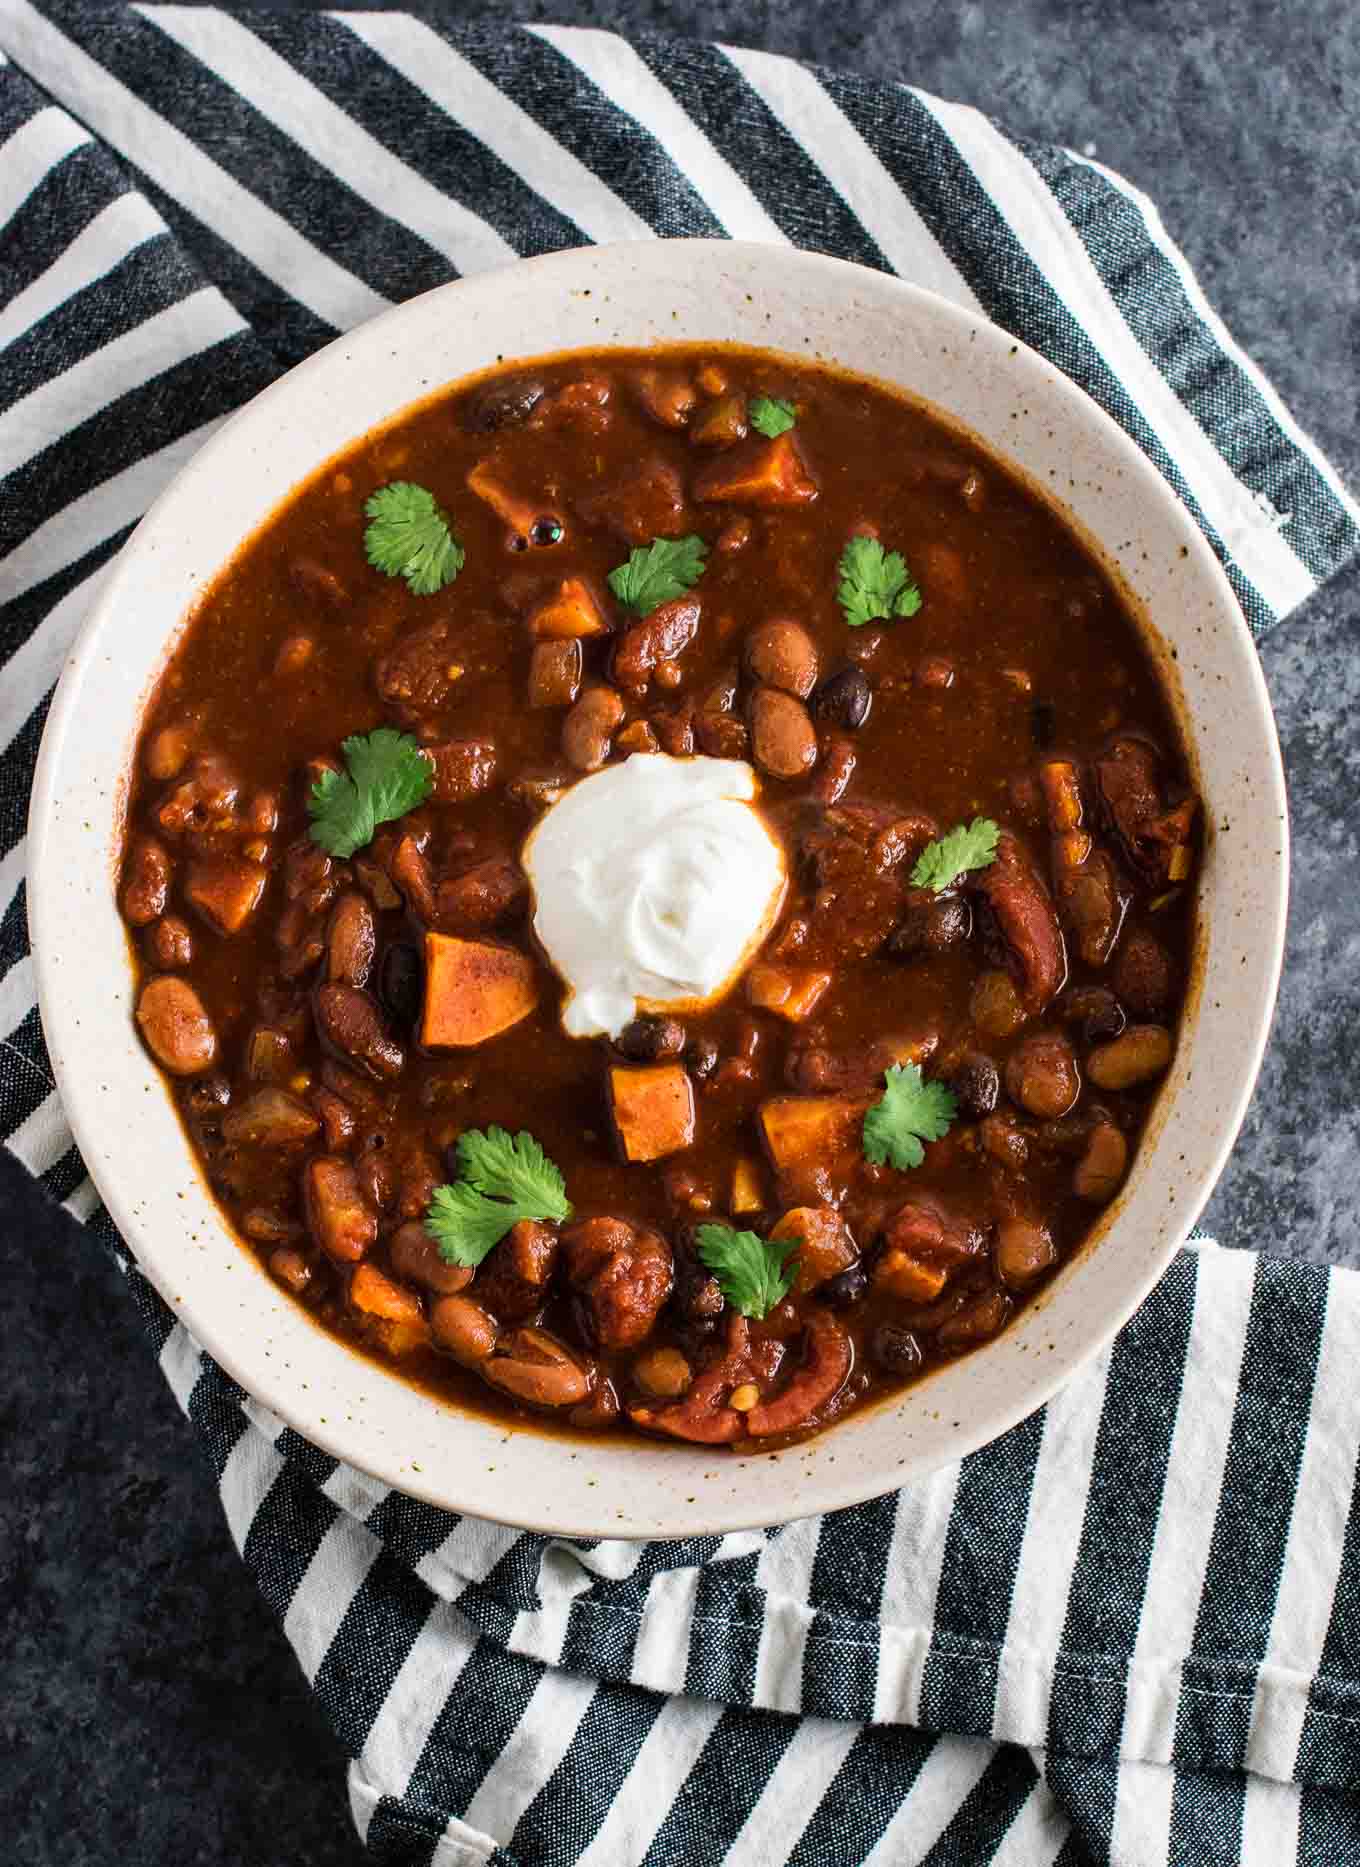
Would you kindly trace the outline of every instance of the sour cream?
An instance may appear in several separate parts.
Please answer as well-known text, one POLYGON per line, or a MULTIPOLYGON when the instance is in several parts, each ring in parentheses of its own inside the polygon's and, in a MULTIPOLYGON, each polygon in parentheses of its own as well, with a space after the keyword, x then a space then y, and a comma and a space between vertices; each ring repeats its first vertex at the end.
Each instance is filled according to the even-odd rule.
POLYGON ((785 889, 783 851, 754 808, 756 777, 746 761, 640 753, 578 781, 543 817, 523 846, 522 862, 534 892, 534 932, 569 990, 562 1021, 570 1035, 618 1034, 640 1010, 691 1007, 718 997, 727 989, 774 923, 785 889))

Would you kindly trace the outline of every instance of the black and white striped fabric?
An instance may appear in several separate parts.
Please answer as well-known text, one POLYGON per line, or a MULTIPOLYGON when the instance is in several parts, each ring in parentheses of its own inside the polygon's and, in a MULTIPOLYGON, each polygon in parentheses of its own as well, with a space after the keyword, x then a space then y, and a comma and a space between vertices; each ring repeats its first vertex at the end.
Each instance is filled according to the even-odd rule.
POLYGON ((1058 362, 1136 437, 1202 524, 1258 633, 1292 609, 1360 546, 1360 512, 1206 302, 1149 201, 1072 152, 1020 143, 975 113, 908 89, 814 70, 761 53, 553 28, 457 32, 396 13, 288 17, 162 6, 87 8, 0 0, 0 1135, 118 1257, 172 1389, 203 1438, 233 1536, 349 1752, 353 1818, 375 1860, 447 1867, 860 1867, 1340 1863, 1360 1859, 1359 1281, 1205 1244, 1187 1251, 1117 1342, 1041 1413, 929 1482, 858 1508, 776 1530, 664 1545, 551 1541, 436 1512, 324 1457, 232 1384, 163 1308, 116 1238, 70 1142, 42 1044, 24 927, 24 830, 29 780, 53 681, 105 568, 150 500, 230 410, 337 331, 443 279, 581 241, 720 234, 812 247, 896 272, 983 310, 1058 362))

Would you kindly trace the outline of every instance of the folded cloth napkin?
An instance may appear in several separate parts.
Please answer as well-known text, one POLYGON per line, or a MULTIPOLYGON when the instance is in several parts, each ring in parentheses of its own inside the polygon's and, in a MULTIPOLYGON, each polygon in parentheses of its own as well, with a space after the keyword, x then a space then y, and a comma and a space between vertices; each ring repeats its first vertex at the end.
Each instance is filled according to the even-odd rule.
POLYGON ((0 3, 0 657, 0 1134, 47 1187, 117 1253, 173 1391, 202 1436, 234 1538, 349 1753, 353 1817, 374 1859, 452 1867, 963 1864, 1339 1863, 1360 1857, 1360 1506, 1356 1500, 1360 1280, 1214 1246, 1184 1251, 1138 1317, 1047 1408, 960 1464, 891 1497, 779 1529, 664 1544, 552 1540, 438 1512, 325 1457, 243 1393, 204 1355, 133 1267, 84 1175, 50 1083, 24 934, 23 835, 29 779, 51 687, 99 578, 145 506, 231 409, 338 330, 447 277, 581 241, 714 233, 809 246, 902 274, 986 312, 1061 365, 1135 436, 1191 509, 1222 560, 1253 630, 1264 631, 1357 550, 1360 512, 1215 315, 1147 200, 1089 160, 1016 140, 968 108, 757 53, 554 28, 456 31, 396 13, 287 17, 156 6, 0 3))

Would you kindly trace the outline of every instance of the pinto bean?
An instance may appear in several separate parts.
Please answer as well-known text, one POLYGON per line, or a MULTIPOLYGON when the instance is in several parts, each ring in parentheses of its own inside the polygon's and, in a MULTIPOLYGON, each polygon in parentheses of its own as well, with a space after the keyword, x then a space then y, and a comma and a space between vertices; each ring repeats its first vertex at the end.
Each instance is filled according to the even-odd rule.
POLYGON ((820 763, 810 787, 810 793, 817 801, 827 806, 835 805, 845 792, 854 773, 857 761, 856 751, 850 740, 841 733, 823 734, 820 744, 820 763))
POLYGON ((1057 1032, 1039 1032, 1024 1038, 1007 1060, 1005 1074, 1007 1092, 1013 1101, 1030 1113, 1043 1119, 1055 1119, 1066 1114, 1076 1101, 1080 1090, 1080 1079, 1075 1055, 1067 1039, 1057 1032))
POLYGON ((356 891, 340 895, 332 910, 327 931, 327 956, 326 977, 332 982, 356 988, 363 988, 368 982, 376 949, 376 924, 372 909, 366 897, 356 891))
POLYGON ((271 1253, 268 1261, 271 1274, 281 1283, 296 1295, 301 1295, 312 1282, 312 1267, 301 1253, 289 1246, 280 1246, 271 1253))
POLYGON ((190 1076, 209 1069, 217 1059, 218 1043, 215 1027, 196 990, 186 981, 173 975, 161 975, 150 980, 141 990, 136 1011, 136 1021, 146 1044, 160 1065, 173 1075, 190 1076))
POLYGON ((564 1344, 545 1330, 525 1326, 500 1339, 496 1353, 481 1363, 480 1372, 490 1384, 531 1406, 550 1409, 577 1406, 586 1400, 592 1388, 592 1370, 578 1362, 564 1344))
POLYGON ((484 1363, 496 1348, 499 1332, 497 1322, 475 1300, 463 1295, 450 1294, 440 1296, 430 1307, 428 1319, 434 1343, 465 1366, 477 1367, 484 1363))
POLYGON ((797 698, 775 687, 757 687, 750 700, 749 716, 754 760, 769 776, 794 780, 810 771, 816 763, 818 755, 817 737, 806 709, 797 698))
POLYGON ((802 624, 790 618, 780 617, 758 624, 748 631, 744 646, 744 657, 747 670, 753 681, 795 696, 805 700, 817 682, 818 654, 814 641, 802 624))
POLYGON ((1136 1019, 1154 1019, 1165 1014, 1173 993, 1174 967, 1170 954, 1150 933, 1138 928, 1126 936, 1116 954, 1112 975, 1113 988, 1120 1002, 1136 1019))
POLYGON ((1123 1179, 1127 1167, 1128 1145, 1123 1133, 1111 1122, 1103 1120, 1093 1128, 1073 1177, 1073 1190, 1077 1197, 1096 1203, 1105 1203, 1112 1197, 1123 1179))
POLYGON ((390 1079, 400 1074, 404 1068, 405 1054, 402 1047, 388 1032, 377 1002, 366 992, 347 985, 328 983, 318 987, 315 996, 316 1023, 324 1042, 374 1079, 390 1079))
POLYGON ((1164 1073, 1172 1058, 1173 1044, 1169 1032, 1163 1027, 1151 1024, 1130 1026, 1120 1037, 1091 1051, 1087 1064, 1087 1074, 1099 1088, 1109 1091, 1122 1090, 1145 1083, 1164 1073))
POLYGON ((980 1031, 991 1037, 1002 1038, 1011 1035, 1024 1024, 1028 1015, 1014 984, 1007 973, 998 969, 982 973, 975 982, 970 1001, 970 1016, 980 1031))
POLYGON ((675 659, 692 641, 699 626, 701 607, 698 597, 687 595, 660 605, 647 617, 623 630, 617 640, 612 659, 613 677, 628 693, 645 691, 650 676, 659 663, 675 659))
POLYGON ((998 1229, 993 1248, 993 1259, 997 1274, 1011 1289, 1024 1289, 1056 1261, 1056 1248, 1051 1236, 1045 1227, 1020 1218, 1012 1218, 1002 1222, 998 1229))
POLYGON ((161 844, 149 837, 139 836, 132 841, 125 868, 121 904, 124 917, 132 927, 143 927, 158 919, 165 911, 168 902, 172 871, 171 859, 161 844))
POLYGON ((936 1342, 945 1350, 961 1351, 995 1335, 1006 1322, 1012 1307, 1010 1299, 999 1290, 989 1290, 976 1297, 942 1323, 936 1334, 936 1342))
POLYGON ((419 1219, 411 1219, 399 1226, 390 1239, 388 1249, 393 1267, 400 1276, 439 1295, 453 1295, 465 1289, 474 1277, 474 1267, 447 1262, 419 1219))
POLYGON ((596 687, 589 690, 578 699, 567 714, 562 727, 562 751, 569 764, 581 771, 593 771, 602 766, 609 755, 612 735, 624 718, 624 704, 617 691, 610 687, 596 687))

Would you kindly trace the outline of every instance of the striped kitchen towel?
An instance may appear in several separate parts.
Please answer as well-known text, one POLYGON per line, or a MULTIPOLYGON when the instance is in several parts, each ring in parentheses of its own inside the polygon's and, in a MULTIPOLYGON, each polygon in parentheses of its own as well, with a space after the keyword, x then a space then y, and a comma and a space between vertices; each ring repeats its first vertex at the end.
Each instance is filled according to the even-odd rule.
POLYGON ((146 505, 230 410, 338 330, 445 278, 581 241, 722 234, 809 246, 913 278, 994 317, 1059 363, 1135 436, 1198 518, 1258 632, 1295 607, 1360 545, 1358 509, 1215 315, 1148 202, 1117 177, 1066 151, 1019 143, 979 115, 909 89, 827 73, 763 54, 552 28, 458 31, 393 13, 286 17, 173 7, 0 6, 0 402, 0 1135, 119 1258, 174 1393, 201 1433, 234 1538, 349 1753, 352 1813, 373 1859, 445 1867, 779 1867, 1254 1864, 1360 1861, 1360 1390, 1358 1278, 1208 1246, 1183 1253, 1137 1318, 1047 1408, 957 1466, 892 1497, 776 1530, 661 1545, 550 1540, 439 1513, 324 1457, 233 1385, 160 1304, 111 1230, 62 1121, 38 1022, 24 928, 24 825, 29 782, 51 688, 102 573, 146 505))

